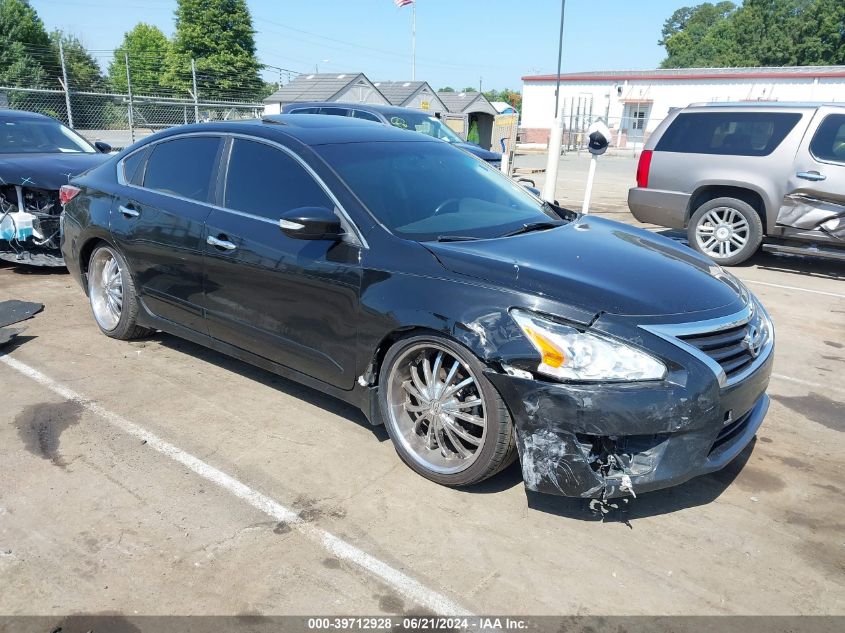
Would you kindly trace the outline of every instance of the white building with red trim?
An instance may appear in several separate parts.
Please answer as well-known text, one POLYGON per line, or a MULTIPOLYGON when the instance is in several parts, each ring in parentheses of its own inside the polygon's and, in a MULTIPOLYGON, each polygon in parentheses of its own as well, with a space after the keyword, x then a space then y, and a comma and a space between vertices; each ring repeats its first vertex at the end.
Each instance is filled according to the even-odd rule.
MULTIPOLYGON (((699 102, 775 101, 786 102, 845 102, 845 66, 667 69, 639 71, 601 71, 561 74, 560 102, 565 129, 574 133, 583 132, 592 121, 601 118, 608 122, 614 134, 614 144, 619 147, 642 143, 672 109, 699 102)), ((554 116, 556 75, 523 76, 523 102, 521 123, 521 142, 546 144, 554 116)))

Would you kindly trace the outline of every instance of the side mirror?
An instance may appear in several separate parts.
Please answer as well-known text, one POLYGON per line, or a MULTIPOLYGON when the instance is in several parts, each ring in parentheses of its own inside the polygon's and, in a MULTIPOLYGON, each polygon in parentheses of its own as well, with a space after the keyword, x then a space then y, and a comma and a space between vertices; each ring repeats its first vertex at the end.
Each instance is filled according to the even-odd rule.
POLYGON ((296 239, 311 240, 325 240, 338 241, 343 237, 344 231, 339 219, 333 211, 324 207, 302 207, 286 211, 279 220, 279 225, 283 233, 289 237, 296 239))
POLYGON ((113 149, 111 145, 101 140, 97 140, 94 144, 95 148, 101 153, 106 154, 112 153, 113 149))
POLYGON ((536 184, 534 180, 527 178, 521 177, 517 179, 517 183, 518 182, 532 188, 536 188, 536 184))

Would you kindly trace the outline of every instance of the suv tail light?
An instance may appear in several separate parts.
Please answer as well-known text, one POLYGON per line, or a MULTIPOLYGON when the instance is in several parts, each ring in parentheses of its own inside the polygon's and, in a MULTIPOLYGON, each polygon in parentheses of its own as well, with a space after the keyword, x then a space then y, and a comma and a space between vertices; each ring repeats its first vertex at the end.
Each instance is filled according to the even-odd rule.
POLYGON ((636 178, 638 187, 643 188, 647 188, 648 186, 650 169, 653 152, 653 150, 643 150, 640 156, 638 164, 636 178))
POLYGON ((59 194, 60 201, 63 206, 70 202, 81 190, 79 188, 72 185, 64 185, 60 187, 59 194))

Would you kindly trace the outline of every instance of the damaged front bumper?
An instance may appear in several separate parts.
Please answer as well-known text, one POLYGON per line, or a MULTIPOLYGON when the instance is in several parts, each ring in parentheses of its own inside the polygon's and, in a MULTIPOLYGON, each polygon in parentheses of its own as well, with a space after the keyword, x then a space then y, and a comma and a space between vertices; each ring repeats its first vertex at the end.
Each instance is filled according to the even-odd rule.
POLYGON ((525 487, 533 491, 576 497, 605 499, 654 490, 682 483, 694 477, 721 469, 737 456, 753 438, 767 412, 769 400, 765 393, 771 372, 773 352, 739 383, 720 388, 718 378, 710 372, 691 371, 682 383, 558 383, 520 377, 489 371, 486 375, 497 388, 510 410, 514 422, 525 487))
POLYGON ((38 266, 58 267, 64 264, 59 248, 61 207, 58 191, 4 184, 0 186, 0 259, 16 263, 22 263, 38 266))

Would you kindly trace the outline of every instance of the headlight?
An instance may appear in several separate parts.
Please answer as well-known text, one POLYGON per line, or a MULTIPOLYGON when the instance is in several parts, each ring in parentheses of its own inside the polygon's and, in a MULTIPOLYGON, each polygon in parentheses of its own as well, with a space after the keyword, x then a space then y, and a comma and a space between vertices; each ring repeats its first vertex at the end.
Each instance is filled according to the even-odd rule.
POLYGON ((574 328, 560 324, 526 311, 514 310, 510 314, 542 358, 536 370, 542 374, 561 380, 594 381, 624 381, 661 380, 666 374, 666 367, 662 362, 639 350, 623 343, 589 333, 580 332, 574 328))

